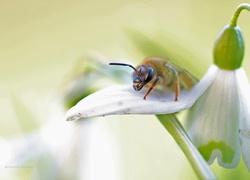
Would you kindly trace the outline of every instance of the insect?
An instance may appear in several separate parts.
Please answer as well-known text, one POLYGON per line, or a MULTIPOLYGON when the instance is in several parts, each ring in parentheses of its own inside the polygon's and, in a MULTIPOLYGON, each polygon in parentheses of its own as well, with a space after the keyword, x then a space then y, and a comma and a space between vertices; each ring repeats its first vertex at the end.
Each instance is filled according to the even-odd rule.
POLYGON ((167 59, 156 57, 148 57, 142 61, 142 64, 137 67, 136 68, 129 64, 121 63, 109 63, 109 65, 112 65, 127 66, 133 69, 134 71, 132 75, 133 81, 133 87, 136 91, 140 91, 144 86, 149 86, 149 87, 143 99, 146 100, 147 97, 154 88, 158 85, 166 89, 168 89, 175 92, 175 101, 178 101, 179 94, 181 89, 189 89, 193 87, 198 81, 199 80, 186 70, 178 66, 173 64, 167 59))

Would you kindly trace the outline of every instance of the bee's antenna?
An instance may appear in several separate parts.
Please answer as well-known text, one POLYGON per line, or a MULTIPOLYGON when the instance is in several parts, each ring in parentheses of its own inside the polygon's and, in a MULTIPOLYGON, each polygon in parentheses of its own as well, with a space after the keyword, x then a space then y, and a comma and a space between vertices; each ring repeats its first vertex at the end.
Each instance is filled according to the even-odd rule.
POLYGON ((121 63, 109 63, 109 65, 115 65, 126 66, 130 67, 134 70, 137 71, 136 68, 129 64, 121 63))

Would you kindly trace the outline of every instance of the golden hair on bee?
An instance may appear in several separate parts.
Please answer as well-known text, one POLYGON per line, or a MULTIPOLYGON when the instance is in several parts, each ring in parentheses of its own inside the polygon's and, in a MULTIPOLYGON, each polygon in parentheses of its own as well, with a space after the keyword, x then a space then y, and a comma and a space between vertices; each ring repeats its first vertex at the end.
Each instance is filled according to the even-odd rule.
POLYGON ((186 70, 178 66, 173 64, 167 59, 156 57, 148 57, 142 61, 141 65, 137 66, 136 68, 129 64, 121 63, 109 63, 109 65, 114 65, 127 66, 133 69, 135 71, 132 73, 133 81, 133 87, 136 91, 140 91, 145 85, 149 85, 149 88, 145 95, 143 99, 147 100, 146 99, 146 98, 155 87, 157 85, 159 85, 163 87, 171 90, 175 92, 175 99, 173 100, 177 101, 180 93, 181 88, 182 89, 189 89, 193 87, 198 81, 199 80, 186 70))

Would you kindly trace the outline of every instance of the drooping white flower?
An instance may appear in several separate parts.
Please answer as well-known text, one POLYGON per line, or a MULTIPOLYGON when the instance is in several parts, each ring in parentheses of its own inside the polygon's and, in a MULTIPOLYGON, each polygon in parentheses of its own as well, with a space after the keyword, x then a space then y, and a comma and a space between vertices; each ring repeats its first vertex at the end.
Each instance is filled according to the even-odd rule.
POLYGON ((220 165, 227 168, 232 168, 236 167, 240 159, 241 151, 242 151, 244 159, 249 168, 250 157, 249 153, 250 147, 250 97, 247 92, 250 92, 250 86, 243 68, 235 70, 224 70, 217 68, 216 77, 211 85, 197 101, 192 108, 191 108, 187 117, 186 125, 188 134, 197 148, 210 165, 217 158, 220 165))
POLYGON ((186 123, 187 130, 190 137, 195 145, 210 165, 217 158, 219 165, 228 168, 232 168, 236 167, 240 160, 241 152, 246 165, 250 172, 250 94, 250 85, 244 70, 241 66, 244 55, 244 40, 240 29, 236 23, 238 17, 241 10, 246 8, 250 10, 250 5, 246 4, 241 4, 236 10, 230 25, 226 25, 219 34, 216 40, 214 48, 214 62, 218 67, 215 79, 211 85, 205 92, 196 102, 189 112, 186 123))

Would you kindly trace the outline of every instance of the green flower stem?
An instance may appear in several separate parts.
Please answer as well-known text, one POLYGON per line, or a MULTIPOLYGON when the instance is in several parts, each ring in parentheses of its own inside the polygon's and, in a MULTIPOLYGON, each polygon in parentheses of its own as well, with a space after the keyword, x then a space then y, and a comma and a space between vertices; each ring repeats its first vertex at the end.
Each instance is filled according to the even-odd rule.
POLYGON ((159 120, 166 129, 172 136, 175 140, 186 156, 197 175, 199 179, 216 179, 215 175, 209 167, 207 163, 203 158, 196 148, 192 143, 190 139, 185 131, 183 127, 174 114, 170 114, 166 115, 156 115, 159 120))
POLYGON ((231 20, 231 24, 229 25, 234 26, 238 25, 237 24, 237 22, 240 12, 241 14, 241 11, 245 9, 249 11, 250 11, 250 5, 245 3, 244 3, 242 4, 241 4, 237 7, 233 16, 231 20))

